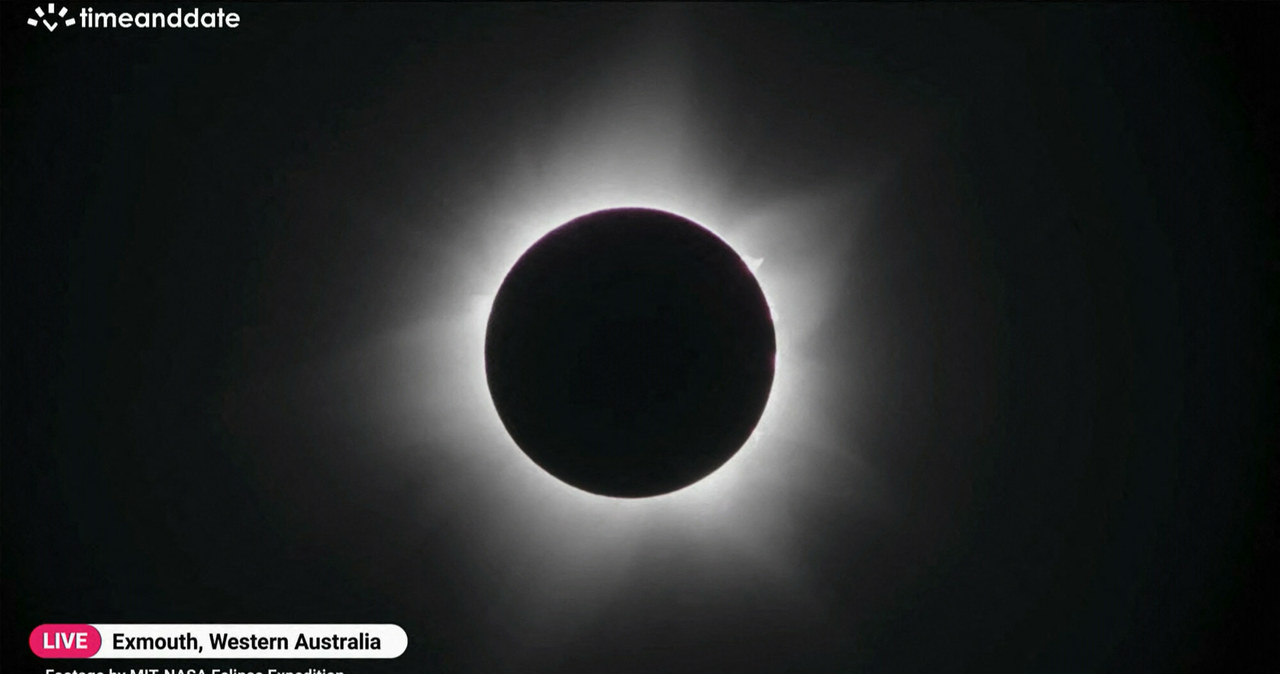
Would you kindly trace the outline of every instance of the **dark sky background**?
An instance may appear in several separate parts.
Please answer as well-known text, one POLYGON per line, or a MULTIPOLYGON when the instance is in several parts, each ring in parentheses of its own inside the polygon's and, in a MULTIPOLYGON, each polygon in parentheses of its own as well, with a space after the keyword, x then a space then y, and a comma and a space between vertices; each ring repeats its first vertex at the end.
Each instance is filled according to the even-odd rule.
POLYGON ((241 28, 221 31, 32 30, 29 3, 7 3, 0 15, 3 337, 3 660, 6 673, 44 671, 25 641, 39 623, 394 622, 407 630, 410 648, 398 661, 322 663, 345 672, 1067 672, 1100 671, 1261 673, 1280 671, 1277 498, 1278 115, 1275 75, 1280 5, 1117 5, 582 6, 240 5, 241 28), (521 559, 487 550, 495 526, 467 505, 469 490, 492 494, 497 480, 443 434, 408 449, 424 457, 421 470, 394 470, 380 457, 401 439, 380 411, 387 358, 326 375, 341 353, 406 324, 415 302, 451 282, 446 270, 485 202, 499 201, 508 159, 552 149, 615 61, 656 45, 676 45, 667 61, 691 82, 689 101, 725 183, 740 196, 863 189, 872 167, 893 166, 869 210, 796 230, 810 247, 853 236, 858 248, 823 292, 836 299, 804 350, 838 380, 815 401, 833 430, 827 450, 873 468, 888 507, 871 513, 859 506, 859 481, 833 469, 821 483, 785 485, 793 523, 784 553, 808 595, 742 564, 694 565, 658 540, 587 615, 553 585, 517 609, 495 587, 522 579, 521 559))

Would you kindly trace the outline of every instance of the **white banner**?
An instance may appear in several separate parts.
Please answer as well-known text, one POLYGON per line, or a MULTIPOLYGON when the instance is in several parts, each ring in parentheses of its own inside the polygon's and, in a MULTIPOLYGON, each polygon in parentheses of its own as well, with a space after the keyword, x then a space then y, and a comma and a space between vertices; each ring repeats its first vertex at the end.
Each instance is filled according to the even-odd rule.
POLYGON ((45 658, 188 659, 386 659, 399 657, 407 647, 407 634, 395 624, 82 624, 78 625, 42 625, 32 632, 29 643, 34 653, 45 658))

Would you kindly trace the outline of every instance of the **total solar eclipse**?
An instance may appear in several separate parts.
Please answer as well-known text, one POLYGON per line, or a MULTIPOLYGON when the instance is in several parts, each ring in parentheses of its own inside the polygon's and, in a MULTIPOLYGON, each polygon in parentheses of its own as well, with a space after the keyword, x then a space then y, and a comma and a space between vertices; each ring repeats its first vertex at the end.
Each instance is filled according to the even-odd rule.
POLYGON ((567 484, 595 494, 617 497, 648 497, 675 491, 701 480, 729 460, 749 438, 765 407, 773 380, 776 345, 774 327, 765 297, 754 276, 734 250, 710 231, 685 218, 658 209, 628 208, 597 211, 577 218, 547 233, 522 255, 505 278, 495 298, 486 331, 485 368, 490 392, 502 422, 515 442, 536 464, 567 484))

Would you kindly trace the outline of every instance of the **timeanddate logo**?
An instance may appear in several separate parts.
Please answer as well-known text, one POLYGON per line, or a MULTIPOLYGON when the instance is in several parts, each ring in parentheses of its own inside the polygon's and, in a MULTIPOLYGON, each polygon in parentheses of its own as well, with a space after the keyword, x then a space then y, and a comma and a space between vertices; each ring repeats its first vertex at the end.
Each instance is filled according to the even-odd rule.
POLYGON ((213 10, 197 8, 179 8, 157 11, 99 11, 91 7, 84 7, 73 13, 68 7, 52 3, 35 7, 32 17, 27 19, 27 25, 52 33, 60 27, 83 29, 233 29, 240 26, 241 18, 237 12, 229 12, 220 7, 213 10))
POLYGON ((77 19, 73 16, 67 18, 68 8, 64 6, 57 9, 55 3, 49 3, 46 8, 38 5, 34 11, 35 16, 27 20, 27 24, 34 27, 44 27, 47 31, 52 32, 57 29, 59 25, 72 26, 76 25, 77 19))

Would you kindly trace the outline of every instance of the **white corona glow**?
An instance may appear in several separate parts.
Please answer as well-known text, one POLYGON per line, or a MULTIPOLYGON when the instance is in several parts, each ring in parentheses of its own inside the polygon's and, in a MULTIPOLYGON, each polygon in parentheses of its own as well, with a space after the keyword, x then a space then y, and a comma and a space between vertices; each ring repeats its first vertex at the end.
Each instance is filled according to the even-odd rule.
POLYGON ((392 429, 402 453, 384 458, 401 472, 453 472, 441 487, 424 496, 423 518, 465 513, 476 533, 470 553, 491 577, 484 590, 505 615, 539 616, 544 630, 583 620, 643 566, 641 559, 657 554, 685 568, 717 568, 714 584, 746 570, 773 574, 794 597, 806 594, 791 559, 797 503, 870 498, 872 484, 849 483, 850 472, 864 478, 836 427, 847 428, 850 410, 828 409, 823 398, 839 381, 805 348, 821 329, 830 304, 841 296, 851 241, 849 215, 859 207, 856 185, 786 194, 747 194, 734 184, 733 171, 705 144, 716 132, 695 108, 680 66, 640 58, 615 71, 600 87, 568 105, 559 127, 539 136, 512 136, 506 158, 478 177, 487 187, 487 196, 456 208, 461 218, 450 240, 424 247, 422 294, 411 322, 380 348, 386 356, 386 394, 378 396, 382 426, 392 429), (773 314, 777 348, 775 376, 767 405, 751 438, 726 464, 703 480, 670 494, 638 499, 604 498, 567 485, 534 464, 506 433, 489 394, 484 367, 485 329, 494 296, 509 270, 529 247, 554 228, 589 212, 617 207, 654 207, 695 221, 726 241, 752 268, 773 314))

